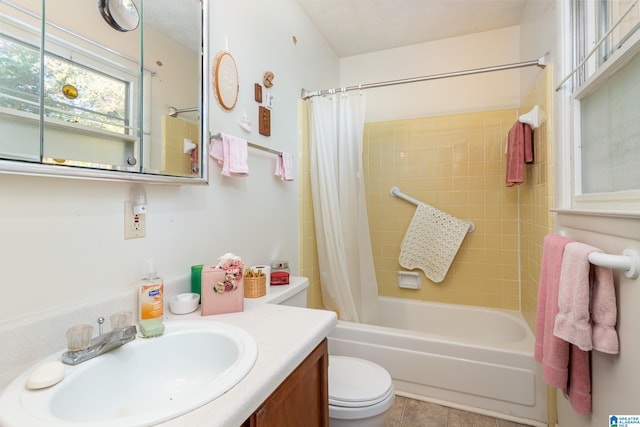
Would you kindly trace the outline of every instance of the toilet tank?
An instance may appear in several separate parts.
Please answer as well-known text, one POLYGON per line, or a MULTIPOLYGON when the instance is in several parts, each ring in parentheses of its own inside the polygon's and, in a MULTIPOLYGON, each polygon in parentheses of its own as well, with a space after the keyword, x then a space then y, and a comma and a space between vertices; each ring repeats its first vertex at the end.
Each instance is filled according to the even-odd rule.
POLYGON ((307 307, 307 290, 309 283, 307 277, 291 276, 289 285, 283 285, 271 286, 269 292, 265 296, 255 299, 264 302, 274 304, 302 307, 307 307))

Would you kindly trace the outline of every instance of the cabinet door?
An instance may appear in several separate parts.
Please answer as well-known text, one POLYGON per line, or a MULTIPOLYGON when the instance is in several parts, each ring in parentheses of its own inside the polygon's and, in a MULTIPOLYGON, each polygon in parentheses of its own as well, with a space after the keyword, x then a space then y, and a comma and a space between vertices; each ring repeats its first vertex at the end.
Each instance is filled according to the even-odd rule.
POLYGON ((310 354, 272 394, 252 416, 249 421, 249 425, 253 427, 327 427, 329 423, 328 402, 328 363, 327 342, 325 338, 310 354))

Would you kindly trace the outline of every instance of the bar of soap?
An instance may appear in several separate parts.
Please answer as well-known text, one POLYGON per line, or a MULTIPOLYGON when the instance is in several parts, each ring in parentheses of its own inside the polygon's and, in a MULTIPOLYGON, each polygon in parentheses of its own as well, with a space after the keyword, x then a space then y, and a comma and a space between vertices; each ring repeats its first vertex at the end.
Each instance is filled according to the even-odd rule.
POLYGON ((140 328, 140 332, 142 336, 146 338, 159 336, 164 333, 165 326, 160 320, 156 319, 150 319, 146 320, 140 320, 139 323, 140 328))
POLYGON ((65 374, 65 366, 59 361, 50 361, 52 362, 47 362, 38 367, 29 377, 26 383, 26 388, 34 390, 41 389, 53 386, 62 380, 65 374))

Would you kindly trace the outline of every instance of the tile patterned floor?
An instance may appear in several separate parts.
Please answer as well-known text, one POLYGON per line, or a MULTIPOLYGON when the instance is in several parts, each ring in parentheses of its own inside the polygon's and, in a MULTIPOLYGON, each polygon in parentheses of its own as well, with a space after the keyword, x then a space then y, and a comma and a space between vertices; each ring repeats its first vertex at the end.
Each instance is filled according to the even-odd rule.
POLYGON ((384 427, 495 427, 527 427, 526 425, 504 420, 498 419, 483 415, 472 413, 427 402, 407 398, 397 395, 394 404, 390 410, 384 427))

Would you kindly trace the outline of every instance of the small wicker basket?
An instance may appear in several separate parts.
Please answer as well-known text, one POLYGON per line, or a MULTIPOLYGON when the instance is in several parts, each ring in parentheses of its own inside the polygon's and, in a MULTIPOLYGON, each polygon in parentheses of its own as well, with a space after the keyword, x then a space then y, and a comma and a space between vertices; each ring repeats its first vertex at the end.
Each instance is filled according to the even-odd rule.
POLYGON ((266 295, 266 275, 263 275, 259 277, 244 277, 244 296, 247 298, 255 298, 260 297, 266 295))

